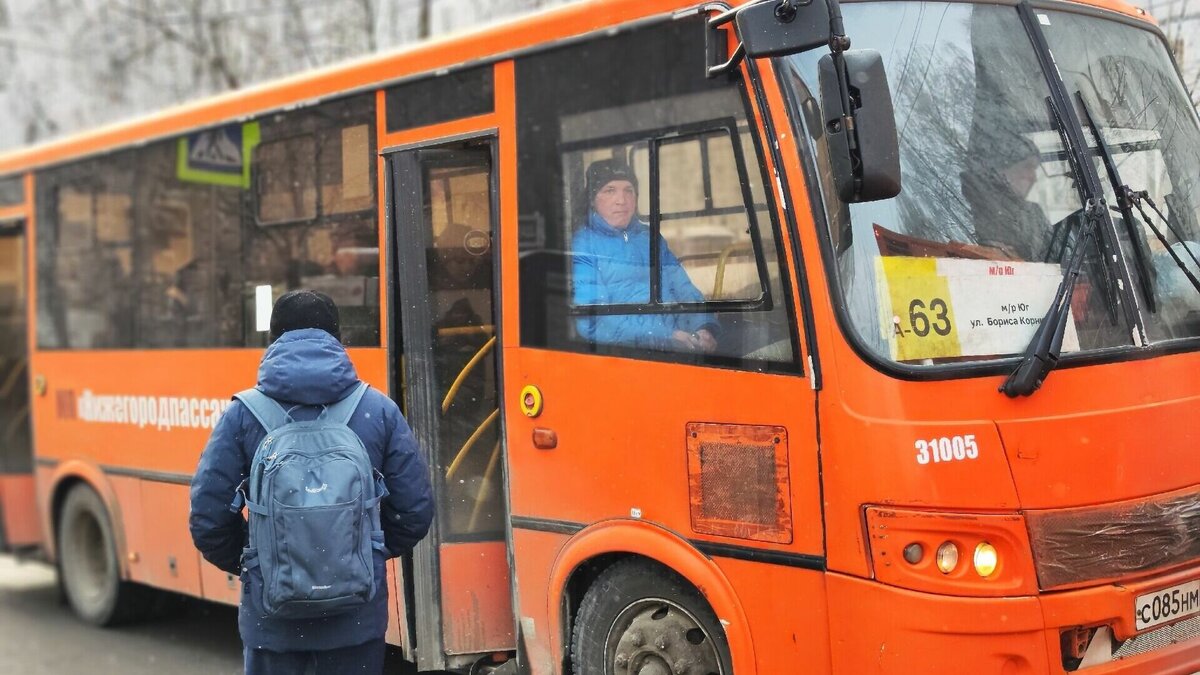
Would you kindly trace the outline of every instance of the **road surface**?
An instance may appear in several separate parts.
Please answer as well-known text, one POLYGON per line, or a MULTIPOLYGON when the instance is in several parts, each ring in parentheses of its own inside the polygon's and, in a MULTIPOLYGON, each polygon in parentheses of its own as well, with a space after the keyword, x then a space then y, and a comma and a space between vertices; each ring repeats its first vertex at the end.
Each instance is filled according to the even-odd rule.
POLYGON ((16 562, 11 556, 0 556, 0 670, 1 674, 52 675, 82 673, 89 675, 156 675, 167 672, 185 675, 233 675, 241 672, 241 646, 236 627, 236 608, 193 600, 172 601, 162 615, 143 623, 112 629, 99 629, 80 622, 60 599, 53 569, 39 562, 16 562))
MULTIPOLYGON (((60 597, 53 568, 38 562, 18 562, 10 556, 0 554, 0 675, 182 675, 234 675, 242 673, 241 643, 237 631, 237 608, 172 595, 154 618, 132 625, 109 629, 95 628, 78 620, 60 597)), ((391 675, 412 675, 411 665, 403 661, 397 649, 390 649, 385 672, 391 675)))

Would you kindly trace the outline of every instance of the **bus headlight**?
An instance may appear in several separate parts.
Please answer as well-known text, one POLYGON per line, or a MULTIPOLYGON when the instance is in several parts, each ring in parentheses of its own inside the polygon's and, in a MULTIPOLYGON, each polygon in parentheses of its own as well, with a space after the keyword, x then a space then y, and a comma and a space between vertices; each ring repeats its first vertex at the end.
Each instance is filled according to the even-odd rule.
POLYGON ((871 573, 878 582, 912 590, 949 595, 976 597, 1030 596, 1038 592, 1025 517, 1017 513, 989 513, 947 512, 868 505, 864 509, 871 561, 871 573))
POLYGON ((950 574, 957 566, 959 557, 958 548, 953 542, 947 541, 938 548, 936 556, 936 561, 938 569, 944 574, 950 574))
POLYGON ((978 544, 975 549, 973 560, 975 570, 980 576, 985 578, 991 576, 995 571, 998 565, 998 555, 996 550, 992 545, 985 541, 978 544))
POLYGON ((903 550, 903 557, 909 564, 914 565, 920 563, 924 556, 924 548, 920 542, 913 542, 905 547, 903 550))

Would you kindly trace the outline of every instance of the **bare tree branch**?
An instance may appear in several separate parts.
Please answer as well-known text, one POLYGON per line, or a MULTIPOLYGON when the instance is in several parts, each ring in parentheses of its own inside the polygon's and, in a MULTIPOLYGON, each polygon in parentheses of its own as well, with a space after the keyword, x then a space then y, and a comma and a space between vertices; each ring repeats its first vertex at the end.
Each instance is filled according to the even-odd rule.
POLYGON ((206 23, 211 50, 209 62, 214 72, 220 75, 226 88, 235 90, 241 86, 240 79, 232 69, 226 57, 226 49, 222 39, 221 31, 216 21, 210 20, 206 23))
POLYGON ((7 0, 0 0, 0 91, 7 89, 15 67, 16 53, 14 44, 10 41, 5 41, 2 36, 11 29, 11 20, 7 0))
POLYGON ((374 0, 359 0, 363 23, 363 34, 367 41, 367 48, 369 52, 373 52, 377 50, 376 30, 377 20, 377 6, 374 0))
POLYGON ((31 141, 171 105, 177 102, 379 50, 502 15, 565 2, 570 0, 479 0, 470 13, 448 11, 461 3, 453 0, 156 0, 0 0, 0 147, 31 141))
POLYGON ((316 67, 320 63, 313 51, 312 41, 306 25, 303 9, 298 5, 297 0, 286 0, 286 5, 289 10, 285 15, 284 22, 285 28, 289 34, 289 46, 294 48, 298 47, 305 67, 309 68, 316 67))
POLYGON ((221 20, 206 18, 203 12, 203 0, 193 0, 189 8, 193 35, 188 36, 178 30, 158 13, 128 6, 120 2, 114 2, 113 6, 131 18, 155 30, 165 39, 182 47, 197 58, 197 63, 207 66, 207 76, 220 88, 237 89, 241 84, 241 78, 232 68, 225 55, 225 47, 221 34, 221 20))

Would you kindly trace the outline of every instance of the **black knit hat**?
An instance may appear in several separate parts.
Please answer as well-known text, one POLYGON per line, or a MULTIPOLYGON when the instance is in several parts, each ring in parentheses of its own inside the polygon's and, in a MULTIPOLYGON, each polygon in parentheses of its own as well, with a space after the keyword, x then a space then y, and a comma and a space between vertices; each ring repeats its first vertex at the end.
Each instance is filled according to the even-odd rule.
POLYGON ((629 165, 617 159, 607 159, 594 162, 588 166, 586 173, 586 185, 589 205, 593 202, 596 196, 605 185, 615 180, 623 180, 631 182, 636 192, 638 188, 638 179, 636 174, 629 165))
POLYGON ((288 331, 310 328, 315 328, 323 330, 340 340, 340 323, 338 307, 330 297, 320 292, 309 290, 296 290, 282 294, 274 304, 270 321, 270 339, 274 341, 288 331))

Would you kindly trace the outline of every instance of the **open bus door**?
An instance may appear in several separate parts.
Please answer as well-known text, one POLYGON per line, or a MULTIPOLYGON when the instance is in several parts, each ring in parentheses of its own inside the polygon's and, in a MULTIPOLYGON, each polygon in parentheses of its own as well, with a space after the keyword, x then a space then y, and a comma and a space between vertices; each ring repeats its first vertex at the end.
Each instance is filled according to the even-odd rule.
POLYGON ((0 550, 11 550, 37 544, 40 537, 37 517, 32 470, 32 441, 30 419, 27 316, 28 297, 24 220, 12 220, 0 223, 0 550))
POLYGON ((494 310, 496 255, 493 239, 496 217, 494 142, 490 135, 387 153, 390 188, 391 283, 393 382, 401 383, 402 406, 429 463, 438 513, 429 537, 420 543, 406 569, 406 596, 412 634, 405 639, 406 654, 424 670, 459 666, 514 648, 509 561, 506 539, 505 486, 497 360, 499 350, 494 310))

